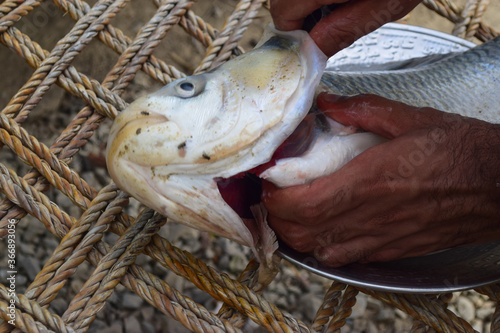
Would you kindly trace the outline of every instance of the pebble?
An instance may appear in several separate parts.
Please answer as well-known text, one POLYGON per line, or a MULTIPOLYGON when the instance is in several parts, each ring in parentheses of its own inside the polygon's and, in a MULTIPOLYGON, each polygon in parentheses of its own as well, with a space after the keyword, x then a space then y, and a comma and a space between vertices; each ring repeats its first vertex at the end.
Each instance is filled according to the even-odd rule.
POLYGON ((139 322, 135 316, 129 316, 125 318, 124 323, 125 333, 139 333, 142 331, 140 322, 139 322))
POLYGON ((476 310, 476 317, 479 319, 484 320, 491 317, 495 310, 493 302, 488 302, 480 308, 476 310))
POLYGON ((144 307, 141 309, 141 313, 143 320, 147 322, 152 321, 155 314, 155 309, 152 307, 144 307))
POLYGON ((354 318, 353 319, 361 317, 365 313, 367 306, 368 302, 367 298, 369 296, 359 293, 356 298, 356 303, 352 308, 352 312, 350 318, 354 318))
POLYGON ((317 311, 322 304, 322 300, 315 295, 311 293, 307 293, 302 295, 299 299, 299 303, 298 310, 302 312, 304 316, 309 322, 313 321, 316 315, 317 311))
POLYGON ((474 305, 472 301, 465 297, 459 297, 456 305, 458 313, 461 317, 467 321, 470 321, 475 318, 475 310, 474 305))
MULTIPOLYGON (((104 331, 108 328, 105 322, 99 319, 97 319, 93 321, 88 331, 89 333, 93 333, 94 332, 99 333, 104 331)), ((120 326, 121 328, 121 324, 118 323, 120 326)))
POLYGON ((53 308, 54 312, 59 315, 61 315, 65 312, 68 307, 68 302, 62 298, 55 298, 50 304, 51 308, 53 308))
MULTIPOLYGON (((113 323, 112 322, 111 326, 105 328, 99 329, 98 331, 94 331, 92 332, 107 333, 123 333, 123 326, 121 322, 117 321, 113 323)), ((140 333, 140 331, 136 332, 139 333, 140 333)))
POLYGON ((135 293, 126 292, 123 294, 122 303, 123 309, 128 310, 135 310, 140 308, 143 303, 143 299, 136 295, 135 293))
POLYGON ((376 319, 379 321, 394 321, 395 317, 395 313, 394 309, 390 308, 384 308, 377 314, 376 319))
POLYGON ((153 325, 151 323, 143 321, 142 323, 141 321, 141 325, 142 331, 144 333, 155 333, 155 329, 153 325))
POLYGON ((23 238, 26 240, 30 242, 36 238, 36 237, 46 233, 46 229, 42 222, 34 219, 32 220, 31 220, 29 225, 25 230, 23 234, 23 238))
POLYGON ((37 259, 32 256, 26 255, 19 253, 17 263, 18 261, 19 267, 20 267, 24 269, 26 273, 29 280, 33 281, 38 273, 41 269, 40 263, 37 259))

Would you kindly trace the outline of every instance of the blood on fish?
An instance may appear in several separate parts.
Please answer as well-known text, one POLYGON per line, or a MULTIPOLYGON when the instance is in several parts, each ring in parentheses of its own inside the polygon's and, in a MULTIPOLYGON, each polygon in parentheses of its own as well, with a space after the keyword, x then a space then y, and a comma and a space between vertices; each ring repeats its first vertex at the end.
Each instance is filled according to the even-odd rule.
POLYGON ((317 126, 315 114, 308 114, 304 119, 290 136, 277 148, 269 162, 257 166, 247 171, 239 173, 229 178, 223 178, 215 179, 220 193, 225 202, 243 219, 249 219, 253 218, 250 207, 259 203, 262 190, 262 181, 258 176, 269 168, 275 166, 277 160, 290 157, 296 157, 304 154, 315 138, 313 134, 317 126))

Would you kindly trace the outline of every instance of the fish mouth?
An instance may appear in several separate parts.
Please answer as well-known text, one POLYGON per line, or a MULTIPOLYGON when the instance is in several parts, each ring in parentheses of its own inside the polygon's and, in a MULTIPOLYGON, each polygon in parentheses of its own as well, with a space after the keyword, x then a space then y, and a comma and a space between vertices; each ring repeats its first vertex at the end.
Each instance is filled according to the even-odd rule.
POLYGON ((169 121, 166 116, 147 110, 149 111, 143 110, 145 111, 126 113, 121 113, 115 120, 111 128, 106 149, 106 160, 108 167, 108 169, 113 179, 114 170, 113 165, 113 160, 121 157, 126 154, 127 144, 123 144, 128 140, 126 139, 140 133, 142 129, 147 128, 148 126, 161 124, 169 121))
POLYGON ((260 176, 264 171, 274 166, 278 160, 288 158, 300 156, 305 153, 312 144, 315 138, 313 131, 317 130, 318 117, 322 115, 314 114, 308 114, 295 130, 275 151, 269 161, 253 168, 239 173, 228 178, 218 178, 214 179, 217 185, 220 194, 223 200, 244 220, 254 219, 250 207, 261 202, 262 186, 262 180, 260 176))

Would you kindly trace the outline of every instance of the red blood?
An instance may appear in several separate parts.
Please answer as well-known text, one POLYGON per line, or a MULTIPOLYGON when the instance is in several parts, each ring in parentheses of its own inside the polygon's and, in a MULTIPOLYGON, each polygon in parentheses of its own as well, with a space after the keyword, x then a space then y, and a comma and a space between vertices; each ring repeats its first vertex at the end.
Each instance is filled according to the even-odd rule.
POLYGON ((313 133, 315 125, 315 115, 308 115, 299 125, 293 133, 277 148, 270 161, 245 172, 242 172, 230 178, 222 179, 216 179, 219 191, 222 197, 229 206, 242 218, 253 218, 250 210, 250 206, 259 203, 262 189, 261 179, 257 177, 267 169, 275 165, 277 160, 289 157, 299 156, 305 152, 313 141, 314 137, 313 133))

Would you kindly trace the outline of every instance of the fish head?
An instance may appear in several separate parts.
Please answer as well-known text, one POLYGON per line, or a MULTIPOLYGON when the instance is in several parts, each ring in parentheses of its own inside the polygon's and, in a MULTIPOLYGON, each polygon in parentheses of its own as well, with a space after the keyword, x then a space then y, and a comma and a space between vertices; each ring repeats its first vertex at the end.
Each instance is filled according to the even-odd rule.
POLYGON ((120 188, 148 206, 176 221, 232 239, 251 247, 255 244, 252 228, 226 199, 232 194, 223 195, 220 184, 270 161, 275 151, 295 129, 308 112, 327 59, 305 32, 279 33, 271 28, 255 49, 229 61, 209 72, 176 80, 156 92, 136 100, 116 118, 111 130, 107 150, 107 165, 112 178, 120 188))

